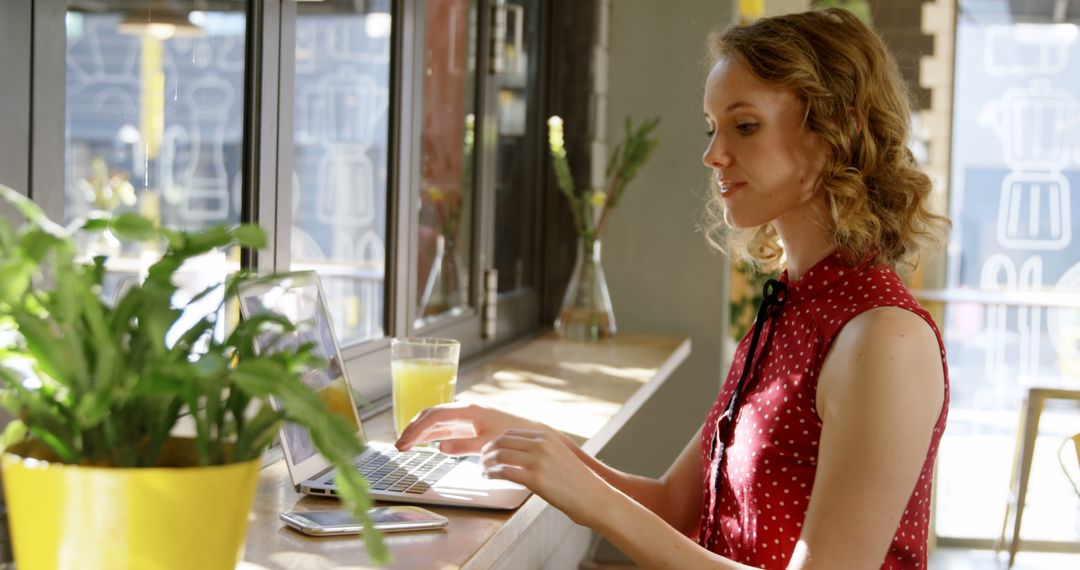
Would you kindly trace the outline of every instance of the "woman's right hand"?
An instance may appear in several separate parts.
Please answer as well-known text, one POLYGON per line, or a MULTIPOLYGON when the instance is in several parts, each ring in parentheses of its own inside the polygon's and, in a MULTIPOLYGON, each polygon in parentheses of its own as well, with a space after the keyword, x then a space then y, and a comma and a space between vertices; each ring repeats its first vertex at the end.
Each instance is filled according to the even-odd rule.
POLYGON ((402 452, 417 444, 439 441, 439 448, 442 453, 453 455, 479 454, 484 445, 508 431, 523 429, 530 430, 543 429, 543 425, 503 412, 474 404, 452 403, 429 408, 418 414, 406 428, 394 445, 402 452))

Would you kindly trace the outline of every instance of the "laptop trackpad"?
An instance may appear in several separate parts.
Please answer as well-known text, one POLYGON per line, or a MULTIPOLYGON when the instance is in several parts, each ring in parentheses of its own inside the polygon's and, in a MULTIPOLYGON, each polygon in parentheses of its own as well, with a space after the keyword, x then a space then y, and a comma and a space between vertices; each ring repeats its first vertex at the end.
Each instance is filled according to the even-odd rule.
POLYGON ((479 463, 479 457, 471 456, 457 464, 448 474, 437 482, 433 487, 437 490, 448 490, 452 489, 471 490, 525 490, 525 487, 510 481, 484 478, 483 469, 479 463))

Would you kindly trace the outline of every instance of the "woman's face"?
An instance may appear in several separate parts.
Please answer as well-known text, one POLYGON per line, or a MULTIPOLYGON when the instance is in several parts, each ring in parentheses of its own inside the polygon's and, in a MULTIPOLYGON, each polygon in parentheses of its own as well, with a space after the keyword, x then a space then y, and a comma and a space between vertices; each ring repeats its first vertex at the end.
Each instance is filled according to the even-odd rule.
POLYGON ((710 140, 703 157, 704 164, 713 169, 724 206, 726 224, 734 228, 750 228, 768 223, 813 219, 819 216, 811 202, 825 199, 814 192, 824 164, 827 152, 825 143, 802 125, 804 106, 794 93, 767 85, 731 56, 718 59, 710 73, 705 87, 704 112, 710 140))

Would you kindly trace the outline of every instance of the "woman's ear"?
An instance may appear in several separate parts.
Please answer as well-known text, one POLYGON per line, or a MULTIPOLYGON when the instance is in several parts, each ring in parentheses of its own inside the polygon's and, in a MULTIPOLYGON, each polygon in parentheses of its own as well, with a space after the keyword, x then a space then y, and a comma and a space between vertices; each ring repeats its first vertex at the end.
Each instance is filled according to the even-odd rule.
POLYGON ((858 116, 856 112, 854 107, 848 107, 848 111, 849 119, 852 125, 852 134, 857 136, 861 134, 863 129, 863 122, 858 116))

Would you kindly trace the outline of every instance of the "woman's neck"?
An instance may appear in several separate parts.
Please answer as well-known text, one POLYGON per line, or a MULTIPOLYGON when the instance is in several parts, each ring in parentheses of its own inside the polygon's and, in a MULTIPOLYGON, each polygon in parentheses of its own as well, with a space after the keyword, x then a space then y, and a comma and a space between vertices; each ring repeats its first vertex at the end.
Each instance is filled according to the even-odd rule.
POLYGON ((785 253, 789 281, 796 281, 818 262, 830 254, 835 248, 828 222, 830 218, 824 200, 814 200, 807 203, 806 207, 791 212, 773 222, 785 253))

